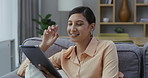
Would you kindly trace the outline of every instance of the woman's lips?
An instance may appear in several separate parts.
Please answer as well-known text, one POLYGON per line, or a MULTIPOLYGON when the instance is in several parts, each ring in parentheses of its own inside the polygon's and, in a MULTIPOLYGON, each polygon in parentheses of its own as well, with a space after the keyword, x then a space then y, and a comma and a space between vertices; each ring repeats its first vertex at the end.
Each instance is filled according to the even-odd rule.
POLYGON ((80 34, 70 34, 71 37, 76 37, 80 34))

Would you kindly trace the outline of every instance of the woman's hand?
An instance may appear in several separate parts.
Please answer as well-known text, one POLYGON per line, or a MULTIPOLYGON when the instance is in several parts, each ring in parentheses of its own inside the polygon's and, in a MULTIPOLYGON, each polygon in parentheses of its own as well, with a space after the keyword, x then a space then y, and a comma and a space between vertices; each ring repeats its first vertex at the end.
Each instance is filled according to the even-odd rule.
POLYGON ((49 26, 47 30, 44 30, 43 37, 43 39, 40 45, 40 48, 43 50, 41 51, 46 51, 52 44, 53 46, 53 43, 57 40, 58 36, 58 25, 54 25, 56 26, 53 25, 51 26, 49 26))
POLYGON ((49 72, 48 71, 45 67, 40 64, 39 63, 39 68, 40 66, 41 70, 46 78, 57 78, 54 76, 49 72))

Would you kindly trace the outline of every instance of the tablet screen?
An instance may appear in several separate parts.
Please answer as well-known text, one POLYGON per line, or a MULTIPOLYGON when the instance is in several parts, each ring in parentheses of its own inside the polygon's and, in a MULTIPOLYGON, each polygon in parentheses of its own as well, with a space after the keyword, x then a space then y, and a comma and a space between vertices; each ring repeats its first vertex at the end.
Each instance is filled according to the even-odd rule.
POLYGON ((31 62, 32 64, 36 66, 36 67, 40 69, 41 68, 37 65, 39 64, 43 65, 51 74, 58 78, 62 78, 58 71, 57 70, 52 64, 50 61, 45 55, 39 47, 38 45, 32 45, 34 46, 30 45, 21 45, 20 47, 22 51, 31 62))

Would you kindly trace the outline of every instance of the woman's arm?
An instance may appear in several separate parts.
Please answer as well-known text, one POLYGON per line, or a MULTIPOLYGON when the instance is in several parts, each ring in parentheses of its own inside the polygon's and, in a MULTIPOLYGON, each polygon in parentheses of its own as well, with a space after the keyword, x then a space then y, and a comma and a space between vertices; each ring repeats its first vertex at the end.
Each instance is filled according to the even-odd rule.
POLYGON ((103 62, 103 69, 102 78, 118 78, 118 71, 119 73, 118 68, 118 61, 117 50, 114 43, 113 42, 109 42, 108 47, 107 46, 106 51, 104 55, 103 62))
MULTIPOLYGON (((40 45, 39 45, 43 52, 44 51, 45 52, 52 44, 53 46, 53 43, 57 40, 58 36, 58 25, 54 26, 49 26, 47 30, 44 30, 43 37, 43 39, 40 45)), ((31 62, 27 59, 25 59, 25 60, 21 65, 17 73, 19 76, 24 76, 25 75, 25 71, 27 66, 28 65, 26 64, 31 62)))

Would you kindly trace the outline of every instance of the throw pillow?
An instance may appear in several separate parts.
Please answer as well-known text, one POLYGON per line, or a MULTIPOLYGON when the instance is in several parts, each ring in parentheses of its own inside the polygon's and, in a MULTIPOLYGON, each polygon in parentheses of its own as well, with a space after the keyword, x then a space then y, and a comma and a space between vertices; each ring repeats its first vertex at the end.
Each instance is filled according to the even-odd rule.
POLYGON ((46 78, 40 70, 38 69, 33 65, 29 63, 27 68, 26 69, 25 74, 25 78, 46 78))

